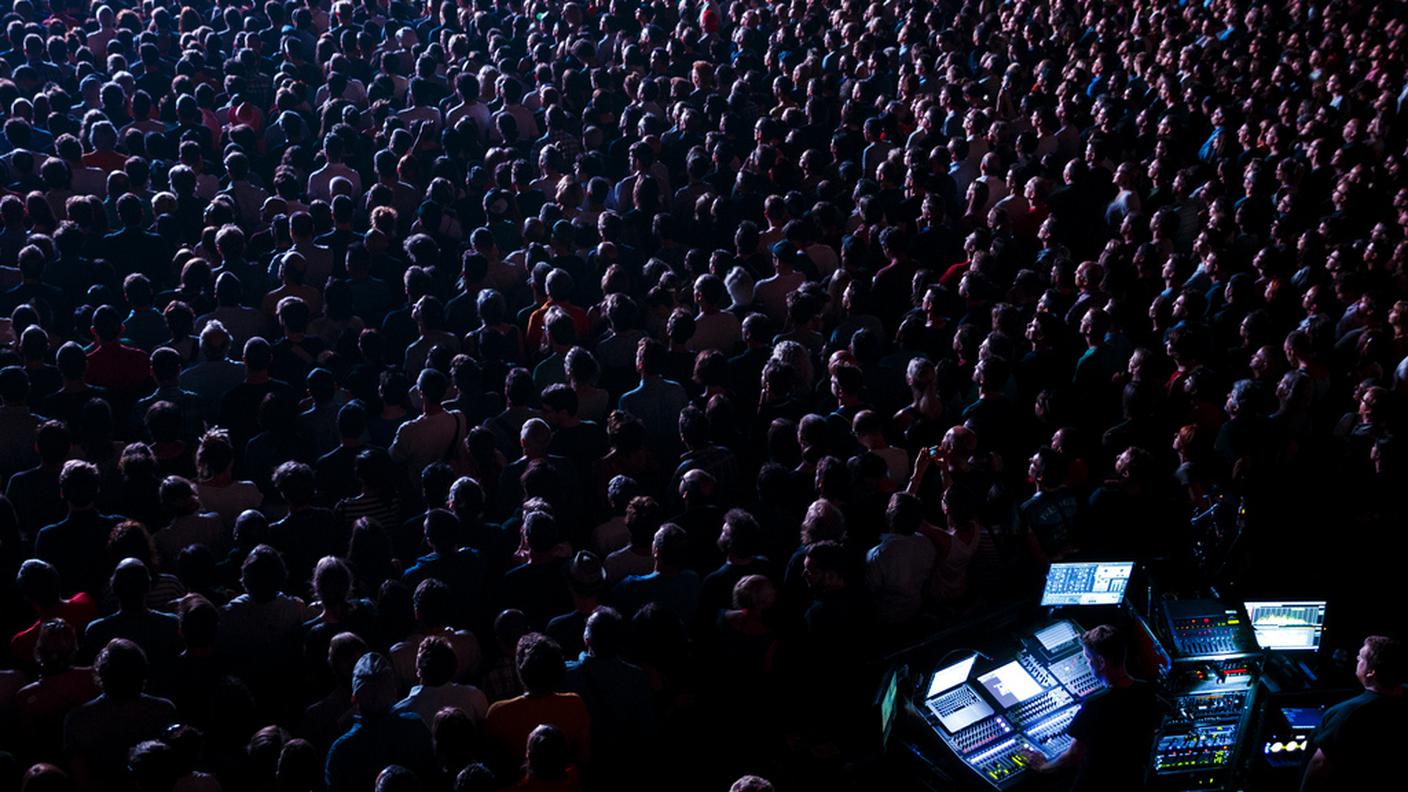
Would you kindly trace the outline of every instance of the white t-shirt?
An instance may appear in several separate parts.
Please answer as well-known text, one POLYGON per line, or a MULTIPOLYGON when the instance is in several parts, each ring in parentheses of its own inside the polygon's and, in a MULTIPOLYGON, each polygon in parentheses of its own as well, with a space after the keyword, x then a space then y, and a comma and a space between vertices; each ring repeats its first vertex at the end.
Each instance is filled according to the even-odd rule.
POLYGON ((629 533, 626 528, 624 515, 618 515, 596 527, 593 532, 593 542, 597 552, 603 555, 608 555, 627 546, 629 542, 629 533))
POLYGON ((393 713, 411 712, 419 716, 429 729, 432 725, 436 714, 443 708, 451 707, 463 710, 476 724, 483 722, 487 714, 488 702, 484 693, 475 686, 451 683, 435 687, 415 685, 407 696, 393 707, 393 713))
POLYGON ((734 314, 720 311, 713 314, 699 314, 695 320, 695 332, 686 345, 687 349, 692 352, 704 350, 717 350, 729 354, 741 341, 741 323, 734 314))
POLYGON ((629 576, 650 574, 654 569, 654 560, 650 554, 635 553, 629 545, 608 555, 604 563, 608 581, 613 585, 629 576))
POLYGON ((185 515, 175 518, 169 526, 156 532, 152 537, 163 568, 168 570, 173 567, 181 550, 192 544, 204 545, 216 551, 221 545, 225 529, 220 515, 213 512, 205 512, 185 515))
POLYGON ((435 635, 445 638, 450 644, 455 653, 458 665, 455 679, 462 679, 476 671, 481 659, 479 643, 476 638, 470 631, 441 628, 432 632, 417 631, 406 639, 394 645, 389 652, 393 667, 404 686, 414 685, 418 679, 415 664, 420 644, 424 638, 435 635))
POLYGON ((236 481, 224 487, 215 487, 205 483, 197 483, 197 495, 202 505, 208 510, 217 514, 226 528, 231 528, 240 513, 248 509, 256 509, 262 504, 263 495, 254 483, 247 481, 236 481))
POLYGON ((408 468, 417 474, 426 466, 444 458, 454 442, 457 430, 462 442, 467 431, 462 414, 457 411, 444 411, 431 415, 422 415, 399 426, 389 450, 394 460, 408 463, 408 468))

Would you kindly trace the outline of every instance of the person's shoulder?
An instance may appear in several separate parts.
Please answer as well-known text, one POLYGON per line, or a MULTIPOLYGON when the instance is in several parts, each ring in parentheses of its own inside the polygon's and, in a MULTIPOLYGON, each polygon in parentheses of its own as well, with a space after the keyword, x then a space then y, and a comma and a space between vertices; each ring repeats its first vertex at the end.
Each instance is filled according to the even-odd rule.
POLYGON ((424 721, 419 715, 412 711, 408 711, 393 712, 393 717, 391 721, 394 727, 408 732, 428 734, 428 730, 424 721))
MULTIPOLYGON (((657 577, 656 573, 652 572, 649 573, 628 575, 616 584, 615 588, 617 592, 626 592, 631 591, 645 585, 657 577)), ((612 554, 612 556, 618 556, 630 548, 623 548, 623 550, 612 554)))
POLYGON ((502 718, 508 717, 515 711, 522 707, 527 698, 521 695, 512 698, 504 699, 495 702, 490 705, 487 712, 487 718, 491 727, 502 718))
POLYGON ((101 694, 74 707, 69 712, 65 718, 65 728, 71 730, 74 724, 89 720, 101 720, 106 717, 106 711, 111 708, 112 701, 105 696, 101 694))
POLYGON ((1376 696, 1367 690, 1353 697, 1332 706, 1327 709, 1322 719, 1323 724, 1330 725, 1338 721, 1352 717, 1360 710, 1380 697, 1376 696))

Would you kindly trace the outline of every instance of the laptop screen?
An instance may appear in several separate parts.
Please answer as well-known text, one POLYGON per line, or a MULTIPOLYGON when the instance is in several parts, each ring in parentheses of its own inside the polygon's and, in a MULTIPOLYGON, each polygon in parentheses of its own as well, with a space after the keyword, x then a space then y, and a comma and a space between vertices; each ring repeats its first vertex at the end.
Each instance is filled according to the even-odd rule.
POLYGON ((979 683, 996 699, 1002 708, 1009 708, 1041 694, 1044 688, 1015 660, 978 678, 979 683))
POLYGON ((926 698, 931 698, 959 685, 967 680, 977 658, 977 654, 969 656, 955 664, 942 668, 935 672, 931 680, 926 698))

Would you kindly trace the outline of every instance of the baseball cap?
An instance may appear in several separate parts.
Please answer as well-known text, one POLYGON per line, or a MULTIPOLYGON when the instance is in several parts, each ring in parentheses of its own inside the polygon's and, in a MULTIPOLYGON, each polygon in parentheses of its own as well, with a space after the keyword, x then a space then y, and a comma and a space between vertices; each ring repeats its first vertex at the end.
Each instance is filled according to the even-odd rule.
POLYGON ((353 669, 351 686, 353 695, 363 710, 380 711, 390 707, 396 698, 397 688, 394 670, 388 659, 379 653, 369 652, 359 659, 353 669))

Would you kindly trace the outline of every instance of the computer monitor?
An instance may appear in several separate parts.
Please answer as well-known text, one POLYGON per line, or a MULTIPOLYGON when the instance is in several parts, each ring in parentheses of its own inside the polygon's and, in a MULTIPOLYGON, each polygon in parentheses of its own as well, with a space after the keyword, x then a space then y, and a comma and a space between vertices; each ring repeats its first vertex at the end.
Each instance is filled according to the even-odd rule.
POLYGON ((1134 562, 1082 562, 1053 564, 1048 572, 1041 602, 1042 606, 1103 605, 1117 605, 1122 601, 1133 570, 1134 562))
POLYGON ((884 686, 880 701, 880 709, 882 732, 882 746, 888 745, 898 710, 900 675, 897 671, 891 671, 884 686))
POLYGON ((1312 732, 1319 727, 1324 715, 1324 707, 1282 707, 1281 712, 1291 730, 1298 732, 1312 732))
POLYGON ((1068 621, 1059 621, 1036 632, 1034 636, 1040 644, 1043 650, 1052 656, 1062 653, 1065 647, 1077 641, 1080 637, 1080 633, 1074 624, 1068 621))
POLYGON ((1018 661, 1013 661, 1005 665, 978 677, 978 681, 998 702, 1004 710, 1041 694, 1044 688, 1024 669, 1018 661))
POLYGON ((1263 649, 1273 651, 1318 651, 1323 635, 1327 603, 1323 601, 1256 601, 1244 603, 1258 645, 1263 649))
POLYGON ((926 698, 931 698, 955 687, 966 681, 977 658, 975 653, 956 663, 936 671, 931 679, 926 698))

